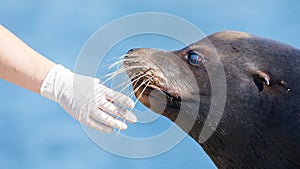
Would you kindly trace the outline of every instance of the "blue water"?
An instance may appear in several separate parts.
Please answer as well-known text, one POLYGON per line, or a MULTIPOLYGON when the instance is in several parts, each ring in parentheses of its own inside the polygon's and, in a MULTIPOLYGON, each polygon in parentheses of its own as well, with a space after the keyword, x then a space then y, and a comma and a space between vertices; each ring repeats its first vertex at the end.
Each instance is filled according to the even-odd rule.
MULTIPOLYGON (((30 0, 26 1, 16 0, 2 0, 0 4, 0 22, 21 38, 32 47, 54 61, 62 64, 69 68, 73 69, 80 50, 89 37, 98 29, 113 20, 125 15, 141 12, 166 12, 183 18, 193 23, 207 35, 218 31, 229 30, 235 30, 244 31, 288 43, 300 48, 300 1, 294 0, 277 1, 271 0, 230 0, 221 2, 216 0, 203 1, 199 0, 150 0, 104 1, 94 0, 90 1, 68 0, 63 1, 53 0, 44 1, 30 0)), ((131 159, 116 156, 103 150, 91 141, 82 130, 79 124, 68 115, 59 105, 0 79, 0 169, 21 169, 60 168, 64 169, 121 168, 128 169, 137 168, 141 169, 156 168, 170 168, 174 169, 189 168, 216 168, 203 150, 193 140, 188 137, 170 151, 155 157, 144 159, 131 159)), ((150 43, 140 47, 157 47, 171 50, 183 47, 178 43, 173 43, 163 38, 155 43, 150 43)), ((169 120, 162 120, 149 130, 157 131, 162 126, 170 125, 169 120)), ((138 133, 145 131, 132 125, 133 131, 138 133)), ((131 48, 129 44, 134 42, 128 41, 127 46, 131 48)), ((119 49, 118 53, 125 53, 119 49)))

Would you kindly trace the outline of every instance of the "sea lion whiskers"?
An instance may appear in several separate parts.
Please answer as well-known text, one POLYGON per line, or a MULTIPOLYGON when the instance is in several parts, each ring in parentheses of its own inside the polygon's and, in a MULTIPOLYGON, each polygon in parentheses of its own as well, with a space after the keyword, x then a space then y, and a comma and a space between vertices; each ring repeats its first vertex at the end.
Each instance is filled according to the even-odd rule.
POLYGON ((104 77, 109 77, 115 75, 117 75, 131 69, 138 68, 142 66, 130 66, 132 67, 127 67, 126 69, 123 67, 120 68, 111 73, 105 75, 104 77))
POLYGON ((137 89, 132 92, 133 96, 135 93, 143 84, 144 83, 147 83, 143 89, 140 94, 137 98, 137 99, 134 104, 134 106, 129 110, 132 111, 132 110, 135 106, 139 100, 140 98, 143 94, 151 82, 152 77, 148 79, 143 81, 144 82, 142 83, 141 84, 137 89))
MULTIPOLYGON (((126 85, 123 87, 122 88, 119 92, 123 92, 125 89, 131 85, 131 79, 127 80, 121 83, 122 85, 122 83, 126 85), (125 82, 127 83, 124 83, 125 82)), ((137 79, 133 80, 132 83, 134 83, 140 80, 138 77, 137 79)), ((144 75, 139 78, 142 78, 144 76, 146 75, 144 75)), ((119 85, 118 85, 119 87, 121 86, 119 85)), ((135 75, 138 76, 140 75, 135 75)))
POLYGON ((102 83, 104 84, 116 76, 129 70, 137 68, 139 68, 142 66, 133 66, 131 67, 125 68, 121 68, 115 71, 104 76, 104 77, 108 77, 108 79, 107 79, 103 82, 102 83))
POLYGON ((133 97, 136 92, 147 82, 149 81, 152 82, 150 80, 154 77, 151 77, 147 79, 145 79, 141 82, 140 83, 138 87, 134 87, 139 83, 136 82, 140 81, 141 78, 145 76, 146 75, 143 75, 138 78, 134 80, 135 85, 134 83, 133 87, 134 89, 131 93, 130 92, 128 96, 131 97, 133 97))
MULTIPOLYGON (((114 62, 113 65, 114 63, 120 61, 122 59, 126 59, 124 58, 126 55, 125 53, 124 55, 112 57, 106 59, 105 58, 106 62, 110 62, 113 61, 114 62)), ((105 64, 101 64, 102 69, 104 67, 107 68, 105 67, 110 67, 112 64, 111 63, 107 63, 105 64)))
MULTIPOLYGON (((123 87, 121 86, 126 85, 128 86, 124 87, 127 88, 131 83, 131 79, 127 79, 127 81, 125 76, 124 75, 123 82, 116 86, 115 89, 118 89, 119 87, 125 88, 123 87)), ((141 75, 139 74, 135 75, 132 77, 135 78, 141 75)), ((129 72, 129 76, 132 76, 130 74, 129 72)), ((134 81, 135 82, 137 79, 134 80, 134 81)))
POLYGON ((120 56, 111 57, 108 59, 107 60, 107 61, 111 61, 115 59, 118 60, 119 60, 125 57, 126 56, 128 55, 126 54, 124 54, 120 56))
MULTIPOLYGON (((151 78, 145 79, 143 80, 138 87, 135 88, 129 95, 129 97, 133 97, 133 96, 145 83, 150 82, 151 84, 151 79, 154 77, 149 77, 151 78)), ((139 83, 136 83, 140 80, 137 80, 135 85, 139 83)), ((147 88, 149 85, 148 83, 147 88)))
POLYGON ((124 58, 122 59, 118 60, 112 64, 110 64, 110 67, 109 65, 108 70, 112 69, 114 67, 118 66, 122 66, 122 63, 125 61, 132 61, 136 59, 124 58))
POLYGON ((144 73, 141 77, 139 74, 139 77, 135 79, 134 78, 132 85, 133 83, 132 87, 134 88, 141 79, 147 75, 145 74, 144 73))
MULTIPOLYGON (((144 92, 147 88, 151 81, 151 77, 152 78, 151 76, 149 79, 143 81, 139 87, 138 87, 136 91, 135 90, 133 91, 132 92, 129 96, 130 97, 132 97, 135 93, 143 84, 147 82, 147 83, 143 89, 141 93, 137 98, 138 99, 134 102, 134 106, 128 111, 132 111, 135 106, 144 92)), ((117 133, 116 136, 116 138, 119 134, 121 130, 121 128, 120 128, 117 133)), ((125 123, 127 119, 125 118, 123 121, 123 123, 125 123)))
MULTIPOLYGON (((149 74, 150 70, 153 70, 150 68, 148 69, 147 70, 140 73, 138 73, 134 76, 129 76, 131 80, 131 81, 135 81, 131 83, 134 85, 132 85, 133 87, 134 88, 137 82, 138 82, 143 78, 147 76, 148 76, 149 79, 150 77, 153 78, 150 76, 154 76, 150 73, 149 74)), ((134 73, 131 74, 134 75, 134 73)), ((127 72, 128 74, 128 71, 127 72)))
MULTIPOLYGON (((119 66, 123 66, 122 65, 123 62, 131 61, 130 62, 136 61, 139 62, 140 59, 125 58, 123 57, 128 56, 128 54, 124 54, 126 55, 123 55, 117 59, 117 61, 112 64, 110 64, 110 67, 109 65, 108 70, 112 69, 114 67, 119 65, 119 66)), ((109 77, 111 76, 120 74, 131 69, 132 68, 138 68, 141 66, 134 66, 136 67, 131 66, 129 67, 127 67, 124 71, 124 68, 122 67, 121 68, 119 67, 118 68, 117 70, 111 73, 105 75, 105 77, 109 77)))

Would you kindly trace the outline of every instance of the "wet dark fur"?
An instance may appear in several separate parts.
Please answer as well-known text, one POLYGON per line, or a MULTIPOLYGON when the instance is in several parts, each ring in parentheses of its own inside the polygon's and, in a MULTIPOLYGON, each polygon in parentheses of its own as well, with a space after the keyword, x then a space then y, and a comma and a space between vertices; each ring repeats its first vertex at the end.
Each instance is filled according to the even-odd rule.
MULTIPOLYGON (((227 88, 226 104, 222 118, 215 132, 206 142, 200 144, 219 169, 220 168, 300 168, 300 50, 286 44, 244 33, 230 31, 213 34, 183 49, 176 51, 163 51, 152 49, 139 49, 131 50, 126 58, 135 58, 135 62, 126 61, 124 66, 140 65, 145 68, 127 71, 133 73, 138 73, 150 68, 164 74, 166 79, 172 86, 163 90, 173 98, 169 100, 163 115, 175 122, 181 100, 192 100, 191 95, 193 88, 189 88, 186 76, 182 67, 182 63, 188 66, 196 78, 201 98, 198 114, 191 114, 186 110, 186 120, 177 125, 182 127, 186 123, 190 123, 189 119, 197 119, 192 129, 186 132, 197 141, 199 141, 199 134, 204 124, 210 106, 211 92, 210 80, 207 73, 207 69, 214 69, 213 59, 217 56, 221 59, 225 71, 227 88), (197 67, 192 66, 187 63, 185 55, 192 50, 204 55, 207 61, 204 65, 197 67), (270 78, 270 85, 266 85, 263 79, 257 74, 256 70, 264 71, 270 78), (174 57, 180 58, 181 64, 174 57)), ((144 94, 139 100, 150 108, 148 95, 144 94)), ((155 87, 159 82, 152 82, 155 87)), ((135 95, 139 95, 139 90, 135 95)))

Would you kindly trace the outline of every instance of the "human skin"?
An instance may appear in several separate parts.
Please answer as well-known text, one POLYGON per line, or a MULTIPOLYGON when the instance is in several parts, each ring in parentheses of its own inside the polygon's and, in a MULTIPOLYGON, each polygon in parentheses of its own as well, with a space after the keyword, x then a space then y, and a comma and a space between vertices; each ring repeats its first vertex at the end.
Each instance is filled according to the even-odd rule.
POLYGON ((20 39, 8 30, 2 25, 0 25, 0 78, 10 82, 27 89, 36 93, 40 93, 40 89, 43 81, 49 70, 56 64, 43 56, 27 45, 20 39))

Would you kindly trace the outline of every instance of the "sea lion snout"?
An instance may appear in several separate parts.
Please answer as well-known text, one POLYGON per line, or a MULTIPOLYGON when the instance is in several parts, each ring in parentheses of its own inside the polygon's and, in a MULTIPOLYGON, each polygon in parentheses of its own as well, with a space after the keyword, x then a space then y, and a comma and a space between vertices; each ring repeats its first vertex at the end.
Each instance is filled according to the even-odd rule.
POLYGON ((126 71, 131 74, 130 77, 134 77, 134 75, 150 73, 154 82, 150 82, 150 87, 166 92, 166 94, 178 99, 186 99, 193 94, 198 94, 198 86, 196 80, 196 78, 184 56, 178 55, 178 51, 169 51, 161 50, 146 48, 136 48, 129 50, 125 58, 124 65, 126 68, 131 70, 126 71))
MULTIPOLYGON (((126 68, 131 74, 131 79, 133 79, 139 83, 143 86, 147 86, 153 89, 160 90, 166 92, 171 92, 172 89, 170 87, 163 72, 164 72, 159 65, 155 64, 155 58, 154 61, 151 55, 153 55, 150 53, 157 52, 150 49, 135 48, 130 50, 126 53, 124 64, 126 68)), ((174 92, 172 93, 177 96, 179 95, 174 92)), ((135 87, 137 86, 132 86, 135 87)))

